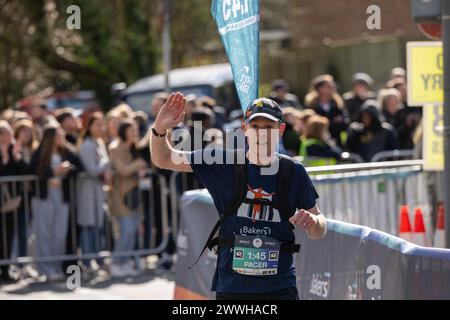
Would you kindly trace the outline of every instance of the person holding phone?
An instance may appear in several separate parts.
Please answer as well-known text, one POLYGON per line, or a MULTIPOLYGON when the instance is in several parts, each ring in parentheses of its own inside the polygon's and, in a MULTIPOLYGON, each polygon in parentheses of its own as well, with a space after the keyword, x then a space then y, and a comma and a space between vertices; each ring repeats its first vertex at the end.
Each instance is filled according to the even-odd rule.
MULTIPOLYGON (((34 172, 39 178, 34 188, 34 196, 32 200, 33 220, 36 239, 36 257, 59 256, 66 254, 66 238, 68 230, 70 209, 69 202, 75 193, 75 183, 74 179, 78 173, 82 171, 83 167, 73 148, 65 141, 64 132, 59 126, 52 125, 44 128, 42 141, 37 149, 32 155, 31 166, 34 172)), ((38 271, 47 277, 48 281, 56 281, 63 280, 64 276, 61 262, 39 262, 38 271)))

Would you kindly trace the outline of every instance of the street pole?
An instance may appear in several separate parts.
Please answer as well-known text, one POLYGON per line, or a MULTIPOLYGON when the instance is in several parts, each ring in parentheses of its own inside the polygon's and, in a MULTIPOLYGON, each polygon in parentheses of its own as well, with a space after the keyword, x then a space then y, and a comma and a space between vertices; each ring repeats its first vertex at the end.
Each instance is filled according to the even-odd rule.
POLYGON ((170 82, 169 73, 171 69, 171 53, 170 20, 170 0, 164 0, 164 7, 163 40, 163 61, 164 67, 165 91, 169 93, 170 91, 170 82))
POLYGON ((443 44, 444 78, 444 132, 445 150, 444 148, 445 156, 444 189, 445 195, 445 225, 446 247, 450 249, 450 0, 441 0, 442 10, 442 28, 443 32, 442 36, 443 44))

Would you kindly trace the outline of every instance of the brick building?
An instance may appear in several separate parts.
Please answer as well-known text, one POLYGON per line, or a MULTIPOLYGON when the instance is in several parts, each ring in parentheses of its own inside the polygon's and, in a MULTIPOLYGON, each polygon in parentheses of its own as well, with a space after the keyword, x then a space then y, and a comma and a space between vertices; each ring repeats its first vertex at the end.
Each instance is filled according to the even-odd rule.
POLYGON ((411 0, 282 0, 283 4, 273 1, 262 0, 262 35, 271 34, 279 34, 279 42, 268 36, 271 41, 263 43, 261 52, 262 68, 262 83, 267 85, 273 78, 285 78, 290 82, 293 90, 301 96, 307 92, 311 78, 322 73, 330 73, 335 76, 341 93, 351 88, 351 75, 356 72, 368 72, 376 82, 375 89, 379 89, 387 79, 389 72, 393 67, 406 65, 406 42, 427 40, 421 33, 411 18, 411 0), (367 29, 367 21, 370 16, 366 11, 370 5, 376 5, 380 8, 381 18, 381 30, 371 30, 367 29))
POLYGON ((289 14, 290 28, 292 32, 292 46, 297 47, 314 46, 341 40, 362 40, 372 36, 402 36, 406 38, 415 38, 419 39, 424 38, 411 18, 411 0, 336 0, 328 1, 306 0, 291 0, 290 5, 289 14), (366 9, 373 5, 380 7, 381 21, 381 30, 369 30, 367 27, 367 20, 370 16, 366 9))

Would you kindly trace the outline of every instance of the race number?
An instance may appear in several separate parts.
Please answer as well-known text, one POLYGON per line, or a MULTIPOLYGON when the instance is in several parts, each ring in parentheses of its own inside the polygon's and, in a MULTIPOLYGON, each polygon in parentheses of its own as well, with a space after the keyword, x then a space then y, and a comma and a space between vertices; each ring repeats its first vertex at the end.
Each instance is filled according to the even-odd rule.
POLYGON ((235 240, 233 256, 233 270, 239 274, 248 275, 259 276, 276 275, 278 270, 278 265, 280 250, 280 245, 279 241, 268 237, 236 236, 235 240))

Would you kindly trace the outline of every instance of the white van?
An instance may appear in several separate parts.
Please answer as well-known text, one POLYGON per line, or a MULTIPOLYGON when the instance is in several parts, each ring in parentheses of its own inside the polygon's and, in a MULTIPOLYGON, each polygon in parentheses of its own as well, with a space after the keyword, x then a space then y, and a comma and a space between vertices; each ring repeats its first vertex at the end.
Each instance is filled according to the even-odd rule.
MULTIPOLYGON (((240 108, 238 96, 234 84, 231 68, 229 64, 217 64, 203 66, 178 69, 170 71, 170 83, 171 91, 179 91, 186 95, 191 94, 195 94, 199 97, 208 96, 216 100, 218 105, 224 107, 228 112, 240 108)), ((160 74, 141 79, 121 92, 121 98, 135 110, 141 110, 148 113, 150 104, 153 96, 157 93, 164 91, 164 74, 160 74)))

